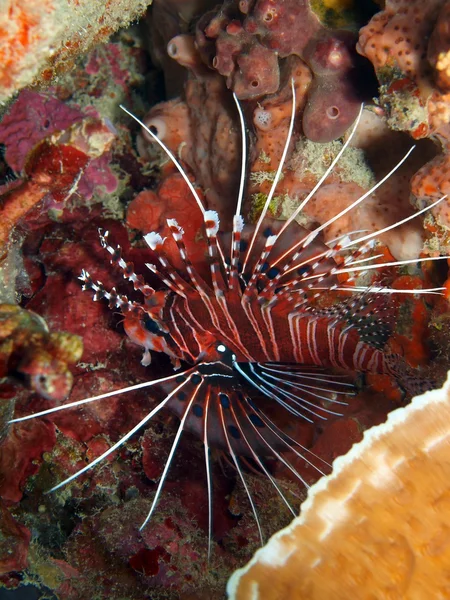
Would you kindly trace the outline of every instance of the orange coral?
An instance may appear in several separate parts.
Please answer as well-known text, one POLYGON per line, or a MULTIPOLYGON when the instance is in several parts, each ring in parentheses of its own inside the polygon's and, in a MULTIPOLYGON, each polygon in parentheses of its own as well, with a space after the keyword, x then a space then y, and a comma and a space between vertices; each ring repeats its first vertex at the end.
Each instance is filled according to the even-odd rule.
POLYGON ((438 86, 443 92, 450 93, 450 5, 447 3, 442 9, 436 26, 431 37, 428 48, 428 57, 430 64, 435 68, 435 79, 438 86))
POLYGON ((98 0, 79 0, 79 2, 67 2, 67 0, 6 0, 2 5, 0 16, 0 102, 5 101, 16 91, 40 78, 43 82, 51 79, 57 70, 70 67, 75 57, 89 49, 93 44, 106 41, 110 35, 120 27, 126 25, 143 13, 150 0, 119 1, 106 3, 98 0))
MULTIPOLYGON (((441 127, 436 137, 440 141, 443 152, 427 163, 416 173, 411 182, 411 190, 415 197, 420 201, 427 200, 435 200, 445 195, 450 193, 450 126, 446 125, 441 127)), ((432 212, 437 225, 448 228, 450 227, 450 202, 446 200, 434 208, 432 212)))
POLYGON ((429 38, 445 0, 387 0, 383 11, 376 14, 366 26, 361 29, 357 50, 372 62, 382 86, 382 104, 386 111, 393 127, 410 131, 416 131, 416 137, 423 137, 448 121, 449 99, 438 90, 434 89, 432 72, 426 58, 429 38))
MULTIPOLYGON (((442 152, 419 170, 412 180, 411 191, 417 200, 416 204, 420 208, 450 191, 450 143, 450 132, 448 124, 450 116, 450 61, 448 53, 450 9, 445 0, 386 0, 384 10, 376 14, 366 26, 361 29, 357 49, 373 63, 380 83, 380 103, 387 118, 387 122, 392 129, 408 131, 415 139, 433 136, 440 143, 442 152)), ((426 225, 428 230, 436 223, 437 240, 444 251, 449 244, 447 231, 450 225, 450 204, 447 199, 431 211, 432 217, 426 225)))
POLYGON ((10 2, 7 10, 3 9, 0 24, 0 63, 2 67, 0 74, 0 88, 5 92, 17 89, 16 84, 21 79, 23 69, 32 59, 32 53, 45 44, 46 30, 50 24, 49 17, 54 5, 52 0, 41 0, 43 1, 22 3, 18 2, 10 2))
POLYGON ((366 432, 363 441, 353 447, 347 455, 335 461, 332 474, 311 488, 300 515, 290 526, 273 536, 267 545, 256 553, 251 562, 233 575, 228 584, 229 598, 234 600, 259 599, 345 600, 356 597, 360 600, 379 598, 398 598, 420 600, 449 597, 450 573, 446 567, 450 560, 450 549, 447 519, 450 508, 450 492, 447 484, 450 474, 450 375, 443 388, 416 397, 408 407, 399 409, 390 414, 387 422, 366 432))

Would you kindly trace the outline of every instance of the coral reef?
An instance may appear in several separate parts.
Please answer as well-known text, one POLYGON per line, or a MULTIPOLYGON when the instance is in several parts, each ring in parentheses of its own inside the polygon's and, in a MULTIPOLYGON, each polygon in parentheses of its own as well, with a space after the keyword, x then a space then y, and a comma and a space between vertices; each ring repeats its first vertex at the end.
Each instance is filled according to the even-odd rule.
MULTIPOLYGON (((88 186, 87 181, 103 168, 99 158, 110 149, 115 137, 110 127, 98 119, 87 118, 62 132, 55 133, 37 144, 27 138, 21 138, 18 131, 15 138, 19 150, 22 141, 30 143, 32 149, 28 153, 23 169, 23 177, 21 182, 15 182, 11 189, 4 194, 0 215, 1 220, 0 235, 0 252, 3 259, 6 254, 11 233, 19 221, 25 217, 30 210, 44 199, 55 207, 65 203, 77 190, 79 185, 88 186), (93 165, 91 159, 98 160, 93 165)), ((20 157, 14 157, 13 161, 20 165, 20 157)), ((109 191, 115 191, 114 179, 109 191)), ((103 179, 98 180, 94 183, 104 183, 103 179)), ((7 154, 10 147, 7 142, 6 147, 7 154)), ((85 199, 89 200, 89 195, 85 193, 85 199)))
MULTIPOLYGON (((446 84, 446 56, 448 36, 448 4, 443 0, 435 0, 425 3, 418 0, 387 0, 384 9, 375 15, 367 25, 361 29, 357 48, 360 53, 368 58, 374 66, 380 85, 379 102, 389 126, 394 130, 407 131, 416 139, 431 137, 440 145, 441 154, 421 168, 413 179, 411 189, 417 206, 429 203, 447 193, 449 186, 447 171, 448 159, 448 127, 450 98, 446 84)), ((448 249, 448 231, 450 227, 449 201, 432 210, 433 220, 428 223, 432 232, 437 232, 440 245, 448 249)))
MULTIPOLYGON (((220 102, 216 94, 223 94, 223 83, 218 76, 198 69, 199 57, 193 45, 185 46, 179 51, 180 37, 171 40, 173 58, 190 67, 196 77, 187 82, 185 97, 158 105, 149 112, 144 120, 148 127, 152 127, 174 154, 180 156, 203 189, 209 207, 220 211, 224 230, 230 227, 229 205, 228 198, 235 194, 237 179, 238 144, 235 133, 237 126, 228 103, 220 102), (211 118, 220 125, 211 132, 211 118), (206 111, 213 101, 213 109, 206 111), (202 111, 198 109, 200 100, 202 111)), ((393 165, 402 158, 410 146, 407 139, 395 135, 387 126, 377 111, 369 107, 363 114, 351 158, 343 161, 328 178, 315 198, 299 216, 301 225, 321 224, 350 204, 384 176, 393 165), (383 146, 390 146, 391 152, 388 156, 377 150, 383 146)), ((255 217, 258 213, 258 202, 263 205, 282 153, 291 114, 291 93, 290 78, 294 79, 298 111, 306 110, 311 83, 311 74, 305 63, 295 56, 290 56, 283 65, 290 75, 285 78, 277 92, 253 104, 245 106, 254 123, 256 138, 253 143, 250 158, 250 184, 246 201, 246 213, 255 217)), ((292 210, 314 187, 324 171, 317 171, 317 164, 328 166, 342 146, 342 141, 329 144, 311 142, 299 132, 295 139, 295 148, 277 190, 271 210, 274 216, 286 218, 292 210)), ((434 146, 423 143, 422 153, 418 153, 381 188, 373 193, 368 201, 357 209, 357 220, 361 227, 371 230, 379 230, 412 213, 408 182, 423 164, 424 158, 435 156, 434 146)), ((421 224, 413 221, 382 238, 396 258, 410 258, 419 254, 423 244, 421 224)), ((351 229, 348 224, 355 221, 355 212, 325 230, 325 239, 330 240, 351 229)), ((142 157, 148 157, 149 136, 143 133, 138 145, 142 157)), ((318 114, 316 121, 324 125, 318 114)))
MULTIPOLYGON (((286 218, 315 186, 344 143, 362 98, 369 101, 353 141, 317 196, 297 218, 307 228, 325 222, 378 182, 411 147, 410 136, 421 139, 406 164, 359 206, 323 232, 325 241, 354 229, 377 230, 413 213, 410 195, 419 207, 447 190, 446 61, 445 2, 411 3, 406 15, 394 10, 407 4, 388 0, 372 19, 396 30, 396 19, 405 18, 412 33, 409 47, 399 47, 399 66, 379 66, 369 50, 367 17, 357 46, 368 58, 357 57, 355 5, 347 0, 228 0, 220 7, 208 0, 155 0, 143 34, 138 28, 122 31, 109 43, 97 46, 82 59, 76 57, 140 11, 147 1, 123 10, 122 3, 77 2, 69 7, 76 17, 54 24, 61 6, 57 3, 44 15, 45 3, 20 9, 38 15, 26 41, 18 34, 17 70, 5 68, 4 98, 30 81, 52 81, 52 86, 22 90, 6 108, 0 125, 0 225, 2 303, 21 303, 10 310, 26 333, 19 351, 31 357, 23 375, 37 385, 31 390, 5 382, 0 391, 2 422, 10 420, 14 398, 16 418, 60 405, 62 394, 39 395, 40 374, 54 358, 62 360, 60 341, 83 338, 83 363, 72 353, 74 385, 68 403, 173 373, 169 360, 154 355, 151 367, 141 366, 141 351, 124 333, 120 318, 82 292, 77 278, 83 268, 95 274, 109 290, 128 291, 98 240, 98 229, 106 231, 154 288, 160 284, 144 267, 154 256, 141 240, 151 229, 168 236, 167 218, 175 218, 183 225, 188 252, 200 270, 207 268, 201 214, 184 181, 151 139, 118 109, 121 102, 139 114, 181 162, 206 206, 219 211, 225 240, 231 225, 238 189, 241 153, 239 121, 231 90, 239 95, 247 126, 249 175, 244 202, 245 219, 256 219, 265 202, 281 156, 290 121, 293 77, 296 93, 296 121, 287 163, 271 206, 271 216, 286 218), (28 324, 40 324, 33 312, 45 319, 52 331, 69 331, 67 339, 48 333, 33 347, 28 324), (158 78, 144 51, 145 43, 164 72, 166 96, 157 87, 158 78), (410 51, 418 70, 407 74, 404 52, 410 51), (369 103, 378 90, 368 60, 374 64, 381 87, 377 102, 369 103)), ((208 565, 208 510, 203 447, 195 435, 185 432, 150 527, 139 531, 159 482, 178 427, 177 419, 163 410, 145 428, 94 470, 52 494, 44 493, 113 445, 155 406, 160 394, 150 388, 12 425, 0 448, 0 585, 13 589, 31 582, 63 600, 94 598, 219 598, 231 571, 248 561, 260 542, 248 501, 236 474, 217 450, 211 463, 214 492, 214 535, 212 556, 208 565)), ((312 451, 323 469, 362 438, 363 431, 384 421, 389 412, 405 403, 403 391, 387 376, 370 376, 338 417, 319 424, 270 413, 291 437, 312 451)), ((448 360, 449 291, 446 297, 404 297, 398 304, 398 321, 390 348, 438 377, 448 360)), ((448 247, 444 232, 447 206, 443 202, 423 224, 419 218, 383 236, 377 249, 383 260, 438 254, 448 247)), ((271 485, 249 465, 248 484, 258 508, 265 537, 287 525, 291 516, 271 485)), ((393 286, 414 289, 438 286, 446 277, 446 269, 427 264, 389 271, 393 286)), ((294 505, 306 494, 283 463, 270 467, 294 505)), ((310 485, 319 474, 292 452, 288 458, 310 485)), ((165 250, 174 264, 181 259, 174 243, 168 241, 165 250)), ((13 17, 4 31, 5 40, 20 21, 13 17)), ((0 49, 15 49, 0 37, 0 49)))
POLYGON ((422 599, 445 596, 450 583, 449 574, 444 565, 448 564, 450 550, 448 542, 446 517, 450 499, 447 483, 450 472, 449 459, 450 375, 443 388, 414 398, 409 406, 392 411, 386 422, 365 432, 363 441, 353 446, 349 453, 335 460, 332 473, 310 489, 299 516, 284 530, 277 533, 264 548, 258 551, 248 565, 234 574, 228 583, 228 598, 237 600, 265 598, 342 599, 357 595, 360 599, 393 596, 409 599, 422 599))
POLYGON ((353 83, 358 74, 356 56, 352 49, 354 36, 349 32, 328 29, 321 24, 307 0, 277 2, 262 0, 254 3, 229 0, 212 16, 208 14, 198 23, 196 35, 197 45, 204 60, 226 78, 227 86, 235 92, 240 99, 258 99, 277 92, 284 74, 281 60, 294 55, 302 59, 309 67, 313 80, 308 93, 308 100, 303 117, 303 131, 308 138, 317 142, 326 142, 340 137, 357 116, 361 100, 360 92, 353 83), (302 28, 293 26, 297 22, 302 22, 302 28))
POLYGON ((0 304, 0 381, 15 377, 24 380, 35 391, 48 399, 63 400, 71 390, 72 376, 68 368, 68 364, 77 362, 81 358, 82 352, 82 341, 80 337, 65 333, 50 333, 44 320, 36 314, 14 305, 0 304))
POLYGON ((89 50, 93 45, 107 41, 112 33, 127 25, 142 14, 151 0, 120 1, 106 3, 95 0, 81 0, 72 3, 61 0, 7 0, 3 3, 0 21, 0 103, 4 103, 15 92, 28 85, 39 82, 48 82, 61 72, 71 68, 77 56, 89 50))

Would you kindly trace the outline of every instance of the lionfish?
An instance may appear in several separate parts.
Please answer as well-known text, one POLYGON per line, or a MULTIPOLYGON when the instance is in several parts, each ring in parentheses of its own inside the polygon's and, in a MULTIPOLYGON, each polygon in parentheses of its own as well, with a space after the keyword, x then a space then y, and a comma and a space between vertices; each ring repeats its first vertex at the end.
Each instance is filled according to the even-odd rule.
POLYGON ((320 240, 320 232, 352 210, 388 179, 407 158, 413 149, 375 186, 338 214, 312 231, 304 229, 294 221, 333 169, 351 141, 359 122, 363 107, 346 142, 318 183, 285 222, 267 218, 267 213, 285 162, 295 123, 295 88, 292 80, 293 103, 288 133, 280 162, 264 207, 256 225, 245 225, 241 212, 245 186, 247 148, 244 117, 236 95, 235 99, 242 133, 242 163, 238 196, 231 235, 220 234, 218 212, 205 209, 194 187, 176 158, 151 129, 122 106, 168 154, 188 185, 203 216, 208 252, 209 278, 206 282, 190 259, 184 243, 182 226, 173 219, 167 221, 185 268, 184 277, 172 266, 164 251, 164 240, 158 232, 148 233, 144 239, 157 256, 156 264, 145 265, 166 285, 166 290, 154 290, 122 257, 121 248, 109 245, 107 232, 99 231, 101 245, 110 255, 110 260, 143 297, 142 303, 131 301, 113 288, 109 292, 84 269, 81 274, 83 289, 94 291, 94 300, 106 299, 110 307, 122 311, 126 335, 145 349, 142 364, 150 365, 150 351, 166 353, 171 359, 175 369, 172 375, 59 406, 10 421, 17 422, 156 385, 166 397, 125 435, 100 456, 50 490, 54 491, 72 481, 99 463, 125 443, 165 406, 178 414, 180 422, 150 509, 141 527, 147 524, 157 505, 182 432, 188 429, 200 436, 204 445, 209 517, 208 556, 211 549, 212 527, 212 486, 210 460, 210 446, 220 447, 231 458, 249 499, 262 543, 263 536, 255 504, 244 475, 242 460, 249 459, 271 482, 292 514, 296 514, 264 461, 268 456, 279 460, 307 487, 306 481, 281 453, 288 449, 322 473, 308 458, 309 451, 281 430, 258 404, 258 398, 265 397, 293 415, 311 421, 336 415, 345 395, 352 393, 353 385, 333 369, 391 375, 412 395, 433 385, 406 364, 402 357, 384 350, 392 330, 389 317, 391 303, 384 301, 392 294, 438 294, 444 289, 402 290, 374 285, 356 286, 354 281, 360 273, 433 259, 420 259, 375 263, 382 255, 374 253, 375 239, 380 235, 418 216, 443 200, 445 196, 429 206, 394 224, 376 232, 354 231, 342 236, 327 245, 320 240), (325 293, 348 292, 344 299, 336 294, 336 302, 326 309, 314 301, 325 293), (339 275, 349 276, 343 284, 339 275))

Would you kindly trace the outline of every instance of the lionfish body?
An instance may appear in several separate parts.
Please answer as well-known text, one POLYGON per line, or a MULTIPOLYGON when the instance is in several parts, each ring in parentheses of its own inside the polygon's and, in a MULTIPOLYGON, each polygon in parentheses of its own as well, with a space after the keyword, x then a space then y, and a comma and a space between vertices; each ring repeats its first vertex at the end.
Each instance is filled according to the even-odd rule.
MULTIPOLYGON (((108 245, 107 236, 100 234, 102 244, 112 256, 112 262, 122 267, 124 273, 147 298, 143 304, 132 303, 104 289, 83 273, 84 286, 95 291, 95 299, 106 298, 112 307, 120 307, 124 314, 124 328, 131 340, 145 348, 143 364, 150 364, 150 350, 168 354, 177 369, 182 362, 193 365, 188 377, 181 375, 161 384, 167 399, 166 406, 183 419, 183 428, 207 437, 212 445, 229 451, 232 437, 234 453, 245 456, 266 455, 274 448, 286 449, 285 438, 264 420, 255 397, 264 396, 276 401, 296 416, 311 421, 341 414, 332 405, 346 404, 338 397, 352 393, 352 386, 334 373, 333 369, 394 375, 409 392, 429 386, 428 382, 419 378, 400 357, 383 350, 391 330, 388 313, 392 313, 392 305, 358 294, 351 300, 341 300, 324 309, 315 305, 325 289, 331 297, 338 284, 339 267, 333 258, 341 250, 338 244, 332 249, 316 239, 300 249, 292 249, 300 239, 307 240, 310 232, 295 224, 290 225, 280 247, 272 247, 271 241, 281 229, 282 223, 267 219, 260 241, 254 245, 249 256, 241 256, 233 276, 230 268, 221 264, 218 256, 219 240, 229 245, 229 235, 217 236, 219 224, 217 212, 205 211, 205 228, 208 233, 211 273, 210 282, 203 279, 189 260, 181 226, 172 219, 169 224, 186 268, 183 278, 172 266, 164 251, 164 240, 157 234, 146 235, 146 241, 159 258, 150 267, 170 288, 165 292, 154 292, 134 273, 132 265, 124 262, 119 249, 108 245), (250 276, 240 272, 242 261, 246 263, 250 276)), ((255 229, 247 226, 239 237, 240 250, 247 247, 255 229)), ((355 249, 346 260, 357 260, 362 253, 355 249)))
MULTIPOLYGON (((144 348, 143 365, 150 365, 150 352, 163 352, 171 358, 174 368, 172 375, 50 409, 17 420, 21 420, 107 398, 116 394, 153 386, 159 387, 164 399, 114 445, 82 469, 53 488, 61 487, 96 465, 122 445, 164 407, 172 409, 180 418, 180 424, 144 526, 155 510, 182 431, 190 430, 198 434, 204 442, 206 474, 209 503, 209 541, 212 528, 212 492, 209 447, 216 446, 226 451, 234 464, 249 498, 262 541, 262 534, 255 506, 241 467, 240 457, 247 457, 267 476, 290 510, 295 513, 265 463, 265 456, 282 461, 299 480, 306 484, 302 477, 283 455, 283 451, 292 451, 321 473, 308 457, 308 451, 282 431, 262 407, 259 400, 264 398, 288 411, 293 417, 312 421, 338 415, 338 410, 353 387, 341 373, 367 372, 392 375, 411 393, 428 388, 432 383, 423 379, 398 356, 386 350, 394 313, 391 293, 412 292, 371 285, 363 287, 354 284, 359 273, 416 261, 376 264, 375 236, 422 213, 425 209, 379 232, 350 232, 327 245, 320 241, 321 231, 366 198, 371 190, 329 221, 311 232, 298 226, 294 219, 331 171, 350 141, 351 136, 318 184, 286 222, 271 220, 266 215, 282 169, 293 130, 295 114, 295 91, 292 85, 293 109, 287 141, 273 185, 258 224, 245 227, 240 212, 244 190, 246 146, 242 113, 237 102, 243 134, 241 185, 231 234, 220 234, 218 213, 204 209, 195 190, 176 159, 149 128, 145 129, 166 151, 183 176, 203 214, 207 270, 198 268, 191 262, 184 242, 182 225, 169 218, 168 225, 185 268, 183 273, 175 270, 165 252, 164 239, 156 232, 147 234, 144 239, 157 257, 148 268, 159 277, 165 289, 156 291, 122 258, 120 248, 109 245, 108 234, 100 232, 101 244, 111 256, 111 261, 143 296, 142 302, 133 302, 113 289, 108 291, 85 271, 80 275, 86 289, 94 291, 94 300, 107 299, 111 308, 119 308, 124 316, 124 328, 129 337, 144 348)), ((421 293, 440 293, 438 287, 421 293)), ((375 188, 388 178, 397 166, 375 188)))

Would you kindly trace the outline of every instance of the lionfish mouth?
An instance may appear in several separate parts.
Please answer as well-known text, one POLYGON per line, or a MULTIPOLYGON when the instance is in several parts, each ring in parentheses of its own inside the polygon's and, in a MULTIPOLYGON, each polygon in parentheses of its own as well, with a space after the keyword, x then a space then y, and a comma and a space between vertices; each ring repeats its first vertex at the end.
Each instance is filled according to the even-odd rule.
POLYGON ((335 371, 384 373, 395 376, 409 392, 414 393, 432 385, 407 366, 401 358, 383 349, 392 331, 389 300, 393 294, 442 294, 443 288, 415 290, 390 288, 377 285, 355 285, 355 280, 362 273, 429 260, 447 259, 442 257, 384 262, 374 262, 382 256, 374 251, 376 238, 433 208, 446 196, 406 218, 375 232, 352 231, 326 245, 318 239, 322 231, 355 208, 392 176, 414 150, 413 146, 397 165, 371 189, 339 213, 312 231, 297 227, 295 220, 336 166, 356 132, 363 108, 340 152, 312 190, 285 222, 274 223, 266 231, 267 214, 284 166, 295 123, 295 88, 292 80, 292 114, 283 153, 264 207, 256 224, 245 227, 241 213, 246 179, 246 137, 243 113, 234 94, 242 132, 242 163, 239 190, 228 253, 224 237, 219 235, 219 217, 216 212, 205 209, 194 187, 176 158, 150 128, 122 106, 167 153, 188 185, 203 217, 208 246, 210 282, 204 281, 190 260, 183 239, 183 228, 172 218, 168 222, 186 271, 184 278, 173 268, 164 252, 164 239, 155 231, 146 235, 144 239, 157 256, 157 264, 147 264, 148 268, 159 276, 168 291, 162 295, 149 286, 122 257, 120 248, 108 244, 108 232, 100 232, 100 243, 111 256, 111 261, 144 297, 144 303, 132 302, 112 289, 108 291, 85 270, 80 277, 84 289, 94 291, 94 300, 103 299, 124 314, 127 334, 145 348, 143 364, 150 364, 150 351, 163 352, 170 356, 176 369, 183 363, 193 365, 172 375, 73 402, 9 421, 15 423, 157 385, 165 395, 164 399, 109 449, 78 471, 52 488, 52 492, 68 484, 104 460, 124 444, 166 406, 180 416, 180 423, 150 508, 141 529, 149 522, 155 511, 183 430, 191 430, 201 437, 204 447, 209 517, 208 556, 212 550, 212 479, 210 463, 210 446, 219 446, 230 456, 247 494, 263 545, 263 534, 255 503, 245 477, 243 458, 248 457, 270 481, 292 514, 297 515, 265 461, 266 456, 280 461, 304 487, 308 483, 283 454, 288 450, 323 476, 323 472, 315 463, 320 459, 280 429, 260 406, 258 398, 264 397, 295 417, 312 421, 338 415, 345 396, 352 393, 353 385, 335 371), (323 293, 347 292, 347 296, 324 310, 316 301, 323 293), (340 274, 348 278, 341 284, 340 274))

